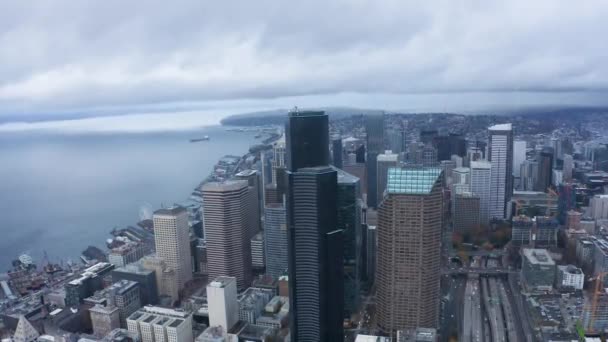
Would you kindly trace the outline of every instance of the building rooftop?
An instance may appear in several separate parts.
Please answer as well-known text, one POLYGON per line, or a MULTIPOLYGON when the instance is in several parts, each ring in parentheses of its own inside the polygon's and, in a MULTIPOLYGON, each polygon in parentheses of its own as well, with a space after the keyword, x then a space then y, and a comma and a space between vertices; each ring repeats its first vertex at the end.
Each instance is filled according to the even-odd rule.
POLYGON ((471 161, 470 164, 470 169, 491 169, 491 163, 487 161, 471 161))
POLYGON ((573 274, 579 274, 579 275, 583 274, 583 270, 573 265, 564 265, 562 266, 558 266, 558 268, 562 271, 566 273, 573 274))
POLYGON ((245 180, 227 180, 222 182, 209 182, 203 185, 202 190, 204 192, 219 192, 234 191, 239 190, 243 188, 247 188, 249 183, 245 180))
POLYGON ((512 124, 510 123, 506 123, 504 124, 499 124, 488 127, 488 130, 493 131, 505 131, 512 130, 512 124))
POLYGON ((330 166, 331 168, 337 172, 338 183, 344 184, 347 183, 351 183, 353 184, 359 182, 359 178, 345 171, 334 166, 330 166))
POLYGON ((417 168, 413 169, 389 168, 388 172, 387 191, 388 193, 401 194, 429 194, 432 190, 434 186, 439 179, 442 172, 441 168, 417 168))
POLYGON ((228 286, 231 283, 236 282, 236 278, 232 277, 227 277, 221 276, 216 278, 211 282, 207 285, 208 287, 221 288, 228 286))
POLYGON ((524 248, 523 251, 524 256, 528 259, 530 263, 537 265, 545 265, 543 266, 551 265, 555 265, 554 261, 551 257, 546 249, 540 249, 524 248))
POLYGON ((249 176, 257 174, 257 172, 256 170, 248 169, 246 170, 244 170, 236 174, 237 177, 249 177, 249 176))
POLYGON ((304 110, 300 110, 296 107, 289 112, 289 117, 297 117, 316 116, 321 116, 325 115, 325 112, 323 111, 304 110))
POLYGON ((383 154, 379 154, 377 157, 377 161, 390 162, 397 162, 399 157, 399 155, 394 153, 393 154, 391 150, 386 150, 383 154))
POLYGON ((146 269, 141 262, 138 262, 134 263, 128 264, 123 267, 117 268, 113 272, 129 273, 133 274, 146 275, 150 274, 154 272, 154 270, 146 269))
POLYGON ((174 216, 187 211, 186 208, 185 208, 177 206, 176 207, 166 208, 162 208, 155 211, 154 210, 154 215, 163 215, 174 216))
POLYGON ((360 334, 356 336, 355 342, 389 342, 391 338, 378 336, 368 335, 364 335, 360 334))

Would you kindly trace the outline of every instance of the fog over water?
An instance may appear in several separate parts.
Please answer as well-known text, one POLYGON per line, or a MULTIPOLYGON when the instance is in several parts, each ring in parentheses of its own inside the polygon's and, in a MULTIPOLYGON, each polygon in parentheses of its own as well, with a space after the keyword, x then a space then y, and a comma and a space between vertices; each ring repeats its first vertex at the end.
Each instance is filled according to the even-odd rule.
POLYGON ((116 133, 73 130, 69 131, 51 130, 0 131, 0 212, 3 218, 0 224, 0 271, 5 271, 19 254, 27 251, 39 263, 45 250, 53 262, 70 258, 75 262, 81 251, 91 244, 102 247, 112 228, 135 224, 138 220, 140 207, 148 205, 153 209, 187 199, 195 186, 208 175, 219 158, 226 154, 243 155, 254 141, 254 133, 227 132, 223 127, 214 126, 195 130, 156 131, 133 133, 122 132, 116 133), (188 139, 208 135, 212 138, 209 142, 190 143, 188 139))

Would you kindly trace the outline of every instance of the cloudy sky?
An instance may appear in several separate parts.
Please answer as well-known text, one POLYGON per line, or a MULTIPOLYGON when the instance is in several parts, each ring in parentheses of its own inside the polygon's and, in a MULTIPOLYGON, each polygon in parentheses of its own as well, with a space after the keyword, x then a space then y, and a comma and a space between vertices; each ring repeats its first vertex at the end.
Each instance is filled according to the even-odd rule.
POLYGON ((608 46, 605 41, 608 34, 608 1, 592 0, 578 2, 553 0, 509 1, 282 1, 69 1, 0 1, 0 116, 11 117, 38 115, 145 112, 229 108, 233 111, 297 105, 352 105, 371 108, 407 108, 412 102, 423 106, 427 102, 447 110, 458 102, 493 104, 601 104, 608 103, 608 46))

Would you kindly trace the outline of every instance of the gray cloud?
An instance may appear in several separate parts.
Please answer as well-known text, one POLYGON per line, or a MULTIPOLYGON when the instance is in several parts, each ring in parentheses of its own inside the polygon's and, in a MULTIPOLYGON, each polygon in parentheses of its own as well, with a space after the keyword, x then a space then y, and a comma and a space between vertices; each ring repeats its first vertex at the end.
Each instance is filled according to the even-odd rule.
POLYGON ((608 87, 608 47, 603 42, 608 30, 608 2, 596 0, 577 2, 540 0, 489 1, 309 1, 296 3, 280 1, 101 1, 93 2, 59 0, 50 2, 8 1, 0 2, 0 113, 59 111, 109 106, 130 108, 139 105, 333 94, 342 92, 372 94, 537 91, 605 91, 608 87))

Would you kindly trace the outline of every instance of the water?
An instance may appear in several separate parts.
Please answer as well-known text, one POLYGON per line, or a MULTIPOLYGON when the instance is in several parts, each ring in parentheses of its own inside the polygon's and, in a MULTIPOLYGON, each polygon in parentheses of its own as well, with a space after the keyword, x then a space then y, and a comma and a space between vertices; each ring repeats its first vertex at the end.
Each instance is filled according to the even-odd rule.
POLYGON ((101 134, 97 133, 73 134, 27 131, 0 134, 0 272, 8 269, 12 260, 27 251, 40 264, 45 250, 52 262, 71 259, 75 261, 88 244, 103 247, 111 229, 137 223, 141 206, 149 206, 154 209, 187 199, 195 186, 208 175, 219 158, 226 154, 243 155, 255 140, 254 133, 228 132, 221 127, 213 126, 194 131, 183 131, 129 134, 101 134), (190 143, 188 139, 209 135, 211 140, 206 142, 190 143))

